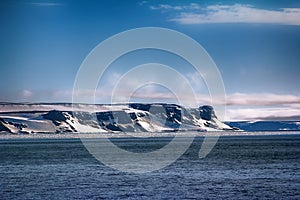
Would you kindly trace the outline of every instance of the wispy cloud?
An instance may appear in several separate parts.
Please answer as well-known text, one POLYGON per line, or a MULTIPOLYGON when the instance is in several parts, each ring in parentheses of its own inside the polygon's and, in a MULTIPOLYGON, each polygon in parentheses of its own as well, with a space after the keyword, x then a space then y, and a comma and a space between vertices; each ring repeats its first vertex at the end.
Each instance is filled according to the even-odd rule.
POLYGON ((150 6, 149 8, 152 10, 175 10, 179 11, 186 10, 195 10, 200 9, 200 5, 195 3, 190 3, 189 5, 173 6, 174 5, 164 4, 160 4, 157 6, 150 6))
POLYGON ((33 94, 32 91, 28 90, 22 90, 21 96, 23 96, 25 98, 31 98, 33 94))
POLYGON ((203 7, 198 4, 190 4, 186 6, 177 6, 166 4, 161 4, 157 6, 150 6, 149 8, 153 10, 171 11, 172 10, 178 12, 176 16, 171 18, 170 20, 181 24, 198 24, 221 23, 266 23, 275 24, 296 25, 300 25, 300 8, 281 8, 276 10, 257 8, 250 5, 241 4, 227 5, 212 5, 203 7))
POLYGON ((53 7, 57 6, 61 6, 65 5, 61 3, 47 2, 28 2, 30 3, 26 3, 29 5, 43 7, 53 7))
POLYGON ((144 1, 146 0, 139 2, 138 4, 142 6, 143 5, 147 4, 148 2, 149 1, 144 1))

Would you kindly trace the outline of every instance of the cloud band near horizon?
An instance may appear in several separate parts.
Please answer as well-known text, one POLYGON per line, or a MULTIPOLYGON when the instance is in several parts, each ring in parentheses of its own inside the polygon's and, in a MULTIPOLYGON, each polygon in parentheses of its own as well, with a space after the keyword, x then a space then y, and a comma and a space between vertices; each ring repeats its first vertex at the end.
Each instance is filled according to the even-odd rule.
MULTIPOLYGON (((227 109, 227 113, 225 119, 226 121, 261 120, 300 120, 300 95, 275 94, 269 93, 257 93, 253 94, 237 93, 232 94, 228 94, 226 103, 227 109)), ((0 97, 0 101, 5 102, 13 101, 12 99, 19 99, 19 102, 72 102, 72 90, 54 90, 44 91, 25 90, 13 95, 14 98, 10 99, 2 97, 0 97)), ((176 101, 174 94, 167 92, 160 92, 151 91, 151 94, 141 91, 133 94, 130 98, 142 102, 151 102, 160 100, 162 102, 176 101)), ((108 91, 98 90, 94 91, 90 90, 88 91, 80 91, 77 95, 95 95, 96 99, 96 103, 108 103, 110 92, 108 91)), ((206 104, 211 105, 211 100, 209 95, 204 94, 197 96, 198 102, 197 106, 206 104)), ((121 96, 124 94, 118 94, 121 96)))

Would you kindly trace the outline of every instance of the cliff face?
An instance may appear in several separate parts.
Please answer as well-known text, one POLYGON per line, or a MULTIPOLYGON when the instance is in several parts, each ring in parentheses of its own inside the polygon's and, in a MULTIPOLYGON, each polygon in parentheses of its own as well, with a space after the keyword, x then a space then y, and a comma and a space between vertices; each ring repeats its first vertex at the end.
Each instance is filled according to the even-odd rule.
POLYGON ((205 120, 212 120, 213 118, 217 119, 216 115, 215 114, 214 110, 212 106, 205 105, 200 107, 199 106, 200 117, 205 120))
POLYGON ((13 110, 9 110, 9 104, 6 105, 5 112, 0 113, 0 131, 6 132, 19 133, 51 132, 55 133, 64 132, 151 132, 180 131, 188 131, 193 130, 202 131, 225 130, 234 130, 234 129, 218 120, 212 106, 202 106, 198 108, 187 108, 174 104, 150 104, 130 103, 132 104, 112 105, 98 105, 94 106, 88 105, 76 105, 75 107, 81 109, 74 109, 71 104, 38 104, 30 105, 24 104, 24 110, 21 105, 14 105, 13 110))

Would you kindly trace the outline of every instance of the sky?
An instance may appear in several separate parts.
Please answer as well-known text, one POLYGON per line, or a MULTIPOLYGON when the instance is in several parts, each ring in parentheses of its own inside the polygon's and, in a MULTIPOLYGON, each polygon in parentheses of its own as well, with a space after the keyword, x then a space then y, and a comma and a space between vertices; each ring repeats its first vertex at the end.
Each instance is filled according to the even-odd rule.
MULTIPOLYGON (((144 27, 158 27, 171 29, 183 33, 198 42, 207 52, 216 64, 223 80, 227 98, 227 107, 226 120, 300 120, 300 2, 296 0, 248 1, 146 1, 133 0, 129 1, 47 1, 30 1, 2 0, 0 4, 0 65, 1 69, 0 78, 0 102, 72 102, 72 91, 77 72, 84 60, 97 45, 113 35, 127 30, 144 27)), ((195 90, 198 100, 197 104, 209 104, 209 92, 202 77, 195 74, 190 65, 186 61, 171 53, 152 49, 146 49, 124 55, 111 64, 103 79, 99 84, 96 92, 85 94, 90 96, 95 94, 97 103, 107 103, 111 97, 111 92, 121 76, 133 67, 146 63, 160 63, 170 66, 178 71, 188 79, 195 90)), ((147 85, 137 89, 133 95, 132 100, 137 101, 173 102, 175 95, 166 88, 155 85, 147 85)))

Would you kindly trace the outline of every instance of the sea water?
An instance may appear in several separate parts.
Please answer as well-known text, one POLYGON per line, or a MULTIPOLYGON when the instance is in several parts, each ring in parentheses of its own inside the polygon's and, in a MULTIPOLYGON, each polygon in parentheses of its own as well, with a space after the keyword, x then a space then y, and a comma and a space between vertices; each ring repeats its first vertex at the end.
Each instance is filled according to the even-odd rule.
MULTIPOLYGON (((230 136, 220 137, 212 151, 205 158, 200 159, 198 153, 204 137, 196 137, 188 150, 174 163, 157 171, 142 174, 128 173, 109 168, 98 161, 89 153, 79 139, 10 139, 0 140, 0 199, 7 199, 129 199, 208 199, 257 199, 300 199, 300 135, 271 135, 269 136, 230 136)), ((159 137, 145 140, 140 140, 129 138, 119 138, 113 139, 114 143, 127 151, 140 152, 153 151, 166 145, 173 138, 163 137, 159 137)))

